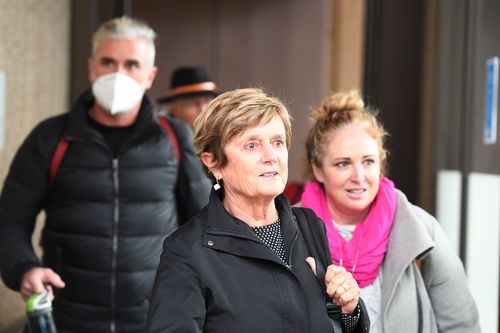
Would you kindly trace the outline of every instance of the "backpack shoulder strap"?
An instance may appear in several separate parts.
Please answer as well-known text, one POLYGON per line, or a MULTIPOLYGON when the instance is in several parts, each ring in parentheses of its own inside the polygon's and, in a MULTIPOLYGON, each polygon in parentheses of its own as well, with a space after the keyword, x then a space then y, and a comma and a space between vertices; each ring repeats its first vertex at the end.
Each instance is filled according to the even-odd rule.
POLYGON ((180 163, 181 159, 181 154, 178 142, 175 134, 169 122, 166 118, 159 116, 158 117, 158 118, 160 125, 164 128, 172 142, 177 159, 178 163, 180 163))
POLYGON ((52 187, 54 183, 57 172, 63 159, 69 145, 69 141, 68 140, 65 136, 63 131, 63 133, 60 137, 53 155, 52 158, 49 168, 49 186, 52 187))
MULTIPOLYGON (((63 129, 63 133, 60 137, 54 152, 49 168, 49 184, 51 188, 54 184, 56 175, 69 145, 69 141, 64 134, 65 132, 63 129)), ((179 145, 175 134, 170 124, 167 119, 162 117, 158 117, 160 125, 164 128, 172 141, 176 157, 179 163, 181 159, 181 155, 179 145)))
MULTIPOLYGON (((292 211, 296 217, 299 227, 308 248, 315 259, 321 261, 322 267, 317 264, 317 275, 319 280, 323 279, 326 273, 326 269, 331 262, 331 258, 328 258, 329 253, 325 247, 321 245, 321 240, 319 239, 315 239, 315 235, 318 238, 321 236, 315 234, 311 224, 317 222, 315 218, 313 219, 314 214, 310 209, 298 207, 292 207, 292 211)), ((320 281, 325 297, 326 306, 329 317, 332 319, 333 328, 335 333, 342 332, 340 321, 341 321, 341 310, 339 305, 333 303, 331 299, 326 292, 326 286, 324 281, 320 281)))
MULTIPOLYGON (((315 214, 309 209, 298 207, 292 207, 292 210, 297 219, 298 224, 301 231, 306 242, 307 246, 316 260, 321 260, 321 264, 322 264, 325 270, 331 262, 331 258, 328 258, 329 254, 327 249, 324 247, 328 245, 323 243, 321 239, 322 235, 318 234, 321 229, 313 230, 312 224, 319 222, 310 214, 315 214)), ((325 272, 322 272, 324 276, 325 272)))

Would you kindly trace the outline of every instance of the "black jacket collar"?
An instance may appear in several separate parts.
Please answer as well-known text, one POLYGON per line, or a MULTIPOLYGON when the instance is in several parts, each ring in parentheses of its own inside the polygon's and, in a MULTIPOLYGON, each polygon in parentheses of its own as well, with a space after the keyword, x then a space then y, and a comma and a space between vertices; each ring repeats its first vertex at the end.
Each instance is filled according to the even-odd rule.
MULTIPOLYGON (((242 256, 253 257, 270 260, 283 264, 270 248, 269 248, 259 240, 249 226, 244 222, 230 215, 222 204, 220 191, 212 190, 210 197, 207 214, 207 223, 203 243, 204 246, 242 256)), ((282 194, 275 198, 276 207, 280 218, 285 248, 288 257, 289 257, 298 234, 298 226, 291 209, 289 202, 285 196, 282 194)))
MULTIPOLYGON (((88 122, 89 116, 88 114, 90 109, 94 103, 94 98, 91 89, 87 89, 77 100, 71 109, 68 117, 68 121, 66 129, 66 135, 70 140, 74 139, 79 140, 94 140, 100 138, 100 134, 95 130, 89 126, 88 122)), ((144 95, 141 105, 139 115, 137 119, 133 137, 131 140, 145 141, 154 137, 159 138, 163 131, 157 120, 154 103, 147 95, 144 95)))

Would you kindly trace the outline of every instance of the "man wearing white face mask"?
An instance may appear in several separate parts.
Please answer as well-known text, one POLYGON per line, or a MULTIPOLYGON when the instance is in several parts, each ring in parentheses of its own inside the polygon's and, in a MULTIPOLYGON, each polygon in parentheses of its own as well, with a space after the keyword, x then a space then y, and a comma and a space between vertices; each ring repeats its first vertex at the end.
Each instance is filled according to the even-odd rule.
POLYGON ((208 201, 210 186, 194 153, 192 134, 186 124, 169 118, 167 128, 159 124, 152 101, 144 94, 151 86, 157 71, 155 64, 154 30, 138 20, 123 17, 103 23, 94 35, 92 56, 87 63, 91 88, 82 95, 68 113, 45 120, 32 131, 16 154, 0 197, 0 261, 2 277, 7 286, 20 292, 23 300, 48 288, 54 290, 53 313, 58 332, 144 332, 150 294, 164 238, 201 209, 208 201), (36 216, 42 209, 46 212, 46 219, 42 235, 43 260, 39 260, 33 251, 31 237, 36 216))

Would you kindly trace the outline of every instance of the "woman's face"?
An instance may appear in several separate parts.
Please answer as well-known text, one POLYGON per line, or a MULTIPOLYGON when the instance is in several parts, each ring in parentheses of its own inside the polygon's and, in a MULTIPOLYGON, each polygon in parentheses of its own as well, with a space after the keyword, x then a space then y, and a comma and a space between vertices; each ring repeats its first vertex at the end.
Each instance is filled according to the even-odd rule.
POLYGON ((269 123, 252 127, 235 136, 226 144, 225 150, 228 160, 227 166, 213 171, 216 177, 223 180, 226 195, 231 195, 247 201, 255 201, 272 199, 283 192, 288 177, 288 151, 286 145, 286 134, 284 124, 277 114, 269 123))
POLYGON ((322 166, 318 167, 313 164, 313 171, 316 179, 324 184, 328 203, 334 220, 339 223, 346 222, 341 220, 347 218, 349 222, 361 222, 368 210, 378 191, 381 176, 380 155, 380 149, 377 141, 367 131, 365 126, 357 124, 333 131, 325 153, 322 166))

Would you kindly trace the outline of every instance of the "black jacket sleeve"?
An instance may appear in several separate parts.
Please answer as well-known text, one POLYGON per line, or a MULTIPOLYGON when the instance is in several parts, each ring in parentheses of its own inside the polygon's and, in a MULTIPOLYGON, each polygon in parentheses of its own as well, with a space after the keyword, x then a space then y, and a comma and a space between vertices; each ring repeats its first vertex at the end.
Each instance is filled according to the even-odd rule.
POLYGON ((11 165, 0 196, 0 265, 2 278, 7 287, 18 291, 22 277, 26 271, 41 264, 34 251, 32 244, 32 235, 37 216, 42 208, 48 189, 48 171, 51 155, 62 130, 60 122, 44 121, 35 128, 28 136, 18 150, 11 165))
POLYGON ((190 128, 183 122, 169 117, 168 119, 173 129, 177 139, 181 153, 176 189, 176 199, 180 225, 186 222, 201 210, 208 202, 211 186, 210 181, 203 171, 200 161, 196 155, 193 143, 193 134, 190 128))
POLYGON ((152 297, 149 308, 146 332, 150 333, 157 332, 174 332, 197 333, 202 333, 206 314, 205 305, 205 297, 203 294, 203 288, 199 280, 197 271, 193 266, 189 249, 185 247, 183 243, 172 237, 165 239, 164 248, 157 271, 152 293, 152 297))

